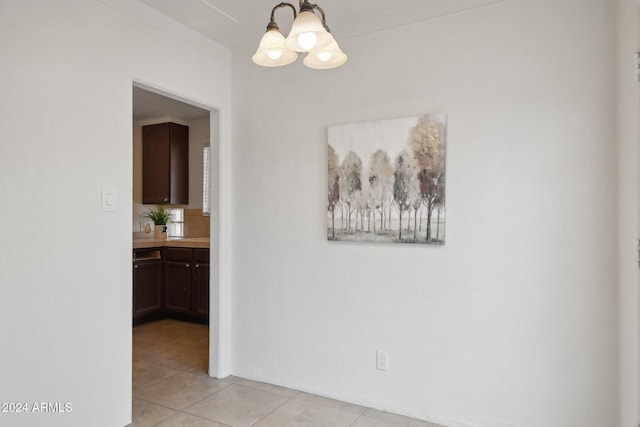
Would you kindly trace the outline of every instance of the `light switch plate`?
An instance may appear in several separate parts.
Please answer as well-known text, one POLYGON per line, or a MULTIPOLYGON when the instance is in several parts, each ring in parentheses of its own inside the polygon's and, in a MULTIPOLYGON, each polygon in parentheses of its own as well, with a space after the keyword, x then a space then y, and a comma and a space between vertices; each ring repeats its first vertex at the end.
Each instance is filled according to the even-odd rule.
POLYGON ((387 371, 389 368, 389 357, 387 352, 383 351, 377 351, 376 354, 376 367, 378 370, 387 371))
POLYGON ((101 205, 102 207, 102 211, 116 211, 117 207, 116 193, 114 189, 106 187, 102 187, 102 201, 101 205))

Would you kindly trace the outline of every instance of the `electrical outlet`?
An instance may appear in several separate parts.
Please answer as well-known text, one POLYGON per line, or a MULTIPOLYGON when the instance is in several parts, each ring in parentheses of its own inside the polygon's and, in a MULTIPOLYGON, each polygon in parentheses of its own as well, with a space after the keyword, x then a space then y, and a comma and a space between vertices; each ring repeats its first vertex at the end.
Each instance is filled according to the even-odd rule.
POLYGON ((389 368, 389 364, 388 353, 383 351, 377 351, 376 354, 376 366, 378 370, 380 370, 387 371, 389 368))

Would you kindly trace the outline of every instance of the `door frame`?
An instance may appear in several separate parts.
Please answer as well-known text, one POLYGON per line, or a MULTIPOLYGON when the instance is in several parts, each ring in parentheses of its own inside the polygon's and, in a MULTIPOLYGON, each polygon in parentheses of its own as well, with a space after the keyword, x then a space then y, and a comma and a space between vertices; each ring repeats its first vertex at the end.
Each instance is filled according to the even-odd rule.
POLYGON ((231 228, 230 219, 230 174, 231 166, 229 124, 230 115, 218 106, 199 101, 170 89, 165 88, 133 78, 131 85, 209 111, 209 128, 211 187, 210 199, 211 203, 210 228, 210 257, 209 328, 209 376, 223 378, 230 375, 229 363, 230 353, 229 349, 230 341, 229 300, 227 288, 230 281, 230 232, 231 228))

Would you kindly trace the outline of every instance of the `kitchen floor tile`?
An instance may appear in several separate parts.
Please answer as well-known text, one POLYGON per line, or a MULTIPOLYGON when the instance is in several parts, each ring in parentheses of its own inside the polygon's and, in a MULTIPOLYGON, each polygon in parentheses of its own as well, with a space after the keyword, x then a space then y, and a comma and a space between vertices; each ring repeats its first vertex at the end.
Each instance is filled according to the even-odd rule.
POLYGON ((334 409, 338 409, 352 413, 356 415, 361 415, 367 408, 345 402, 332 399, 307 393, 301 392, 295 396, 295 399, 310 402, 315 404, 321 406, 334 409))
POLYGON ((136 393, 136 389, 141 390, 169 377, 179 374, 181 371, 160 366, 144 361, 133 361, 133 382, 134 396, 136 393))
POLYGON ((142 400, 133 398, 132 413, 133 423, 128 426, 133 427, 148 427, 153 426, 162 421, 176 414, 177 412, 168 408, 142 400))
POLYGON ((176 348, 173 343, 163 340, 140 337, 135 338, 136 345, 133 346, 133 358, 137 360, 143 360, 156 357, 176 348))
POLYGON ((292 399, 279 407, 255 424, 254 427, 350 427, 359 416, 357 413, 335 407, 330 407, 308 401, 292 399))
POLYGON ((208 351, 204 350, 197 350, 186 348, 174 348, 155 356, 151 356, 145 360, 158 365, 168 368, 186 371, 190 371, 207 372, 208 362, 208 351))
POLYGON ((178 374, 158 382, 137 392, 136 397, 174 409, 178 410, 182 410, 205 398, 218 391, 230 386, 230 384, 220 380, 196 375, 184 372, 178 374))
POLYGON ((185 412, 235 427, 247 427, 252 425, 277 408, 287 401, 288 398, 272 393, 258 390, 236 384, 233 384, 223 390, 207 398, 185 410, 185 412))
POLYGON ((208 420, 187 414, 183 413, 178 413, 170 418, 156 425, 156 427, 227 427, 227 426, 208 420))
POLYGON ((424 421, 422 421, 400 415, 373 409, 367 409, 361 418, 354 425, 354 427, 393 427, 441 427, 439 425, 424 421))
POLYGON ((283 387, 262 382, 252 381, 253 380, 240 379, 237 384, 252 388, 263 391, 265 391, 280 395, 286 397, 292 397, 300 393, 296 390, 283 387))

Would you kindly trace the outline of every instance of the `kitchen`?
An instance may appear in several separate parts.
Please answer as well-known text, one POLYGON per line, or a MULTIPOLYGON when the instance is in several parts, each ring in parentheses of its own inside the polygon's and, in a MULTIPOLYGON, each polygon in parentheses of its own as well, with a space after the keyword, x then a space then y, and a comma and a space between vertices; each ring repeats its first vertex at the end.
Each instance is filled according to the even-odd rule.
MULTIPOLYGON (((134 326, 134 356, 137 350, 137 332, 157 328, 153 339, 160 340, 169 323, 173 334, 193 330, 192 326, 186 322, 205 325, 204 336, 208 337, 210 264, 210 203, 211 183, 209 147, 211 140, 210 111, 169 97, 143 87, 133 86, 133 186, 132 239, 133 269, 132 322, 134 326), (149 214, 163 209, 172 219, 164 225, 155 225, 149 214)), ((207 347, 197 346, 197 350, 205 355, 199 359, 208 359, 207 347)), ((134 367, 134 384, 137 371, 134 367)), ((202 370, 207 371, 206 363, 202 370)))

